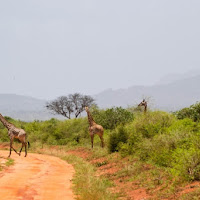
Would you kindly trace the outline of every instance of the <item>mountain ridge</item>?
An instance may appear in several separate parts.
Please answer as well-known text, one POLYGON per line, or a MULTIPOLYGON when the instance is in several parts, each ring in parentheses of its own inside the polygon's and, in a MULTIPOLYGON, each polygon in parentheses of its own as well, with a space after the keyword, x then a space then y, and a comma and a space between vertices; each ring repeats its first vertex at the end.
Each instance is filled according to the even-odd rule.
MULTIPOLYGON (((187 107, 195 103, 200 100, 200 91, 199 87, 200 83, 200 75, 180 79, 167 84, 157 84, 150 86, 141 86, 143 85, 132 86, 115 90, 112 89, 108 89, 97 94, 92 96, 95 98, 97 105, 101 108, 106 108, 116 106, 120 106, 124 107, 131 106, 136 106, 142 99, 146 97, 150 97, 150 101, 149 104, 152 109, 159 109, 167 111, 174 111, 182 108, 187 107)), ((0 94, 0 113, 9 116, 13 118, 18 119, 25 121, 42 120, 47 120, 53 118, 66 119, 63 117, 58 115, 54 115, 49 112, 45 107, 47 100, 38 99, 33 97, 23 95, 11 94, 0 94)))
POLYGON ((168 84, 164 84, 149 86, 134 86, 124 89, 119 92, 119 90, 110 90, 108 95, 108 91, 104 91, 94 96, 97 101, 97 104, 101 107, 120 106, 125 107, 129 105, 137 105, 137 103, 141 101, 141 99, 146 97, 150 97, 156 101, 152 103, 156 104, 153 106, 158 109, 163 109, 169 111, 173 111, 180 108, 188 106, 200 100, 200 91, 198 86, 200 85, 200 75, 175 81, 168 84))

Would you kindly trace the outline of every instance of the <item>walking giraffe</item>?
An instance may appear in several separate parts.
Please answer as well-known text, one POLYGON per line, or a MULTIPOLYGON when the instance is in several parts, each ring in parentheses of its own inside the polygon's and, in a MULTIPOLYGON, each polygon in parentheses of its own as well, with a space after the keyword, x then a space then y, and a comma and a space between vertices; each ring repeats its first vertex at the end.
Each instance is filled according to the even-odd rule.
POLYGON ((85 107, 86 112, 87 112, 89 127, 89 132, 91 139, 92 149, 93 147, 93 142, 95 133, 96 134, 100 137, 101 141, 101 145, 102 149, 104 147, 104 143, 103 134, 104 130, 102 126, 98 124, 96 124, 96 123, 92 117, 91 113, 90 112, 88 107, 85 107))
POLYGON ((147 109, 147 100, 146 102, 144 98, 143 101, 137 106, 144 106, 144 113, 146 113, 147 109))
POLYGON ((24 146, 25 146, 25 158, 27 155, 27 142, 28 144, 28 148, 30 145, 30 143, 26 141, 26 136, 27 138, 26 132, 22 129, 15 127, 12 123, 8 122, 0 113, 0 120, 3 124, 8 130, 8 135, 10 139, 10 152, 8 157, 12 156, 11 155, 12 148, 20 157, 21 153, 21 152, 24 146), (14 138, 17 138, 22 144, 22 146, 19 152, 19 153, 14 149, 12 145, 13 143, 14 138))

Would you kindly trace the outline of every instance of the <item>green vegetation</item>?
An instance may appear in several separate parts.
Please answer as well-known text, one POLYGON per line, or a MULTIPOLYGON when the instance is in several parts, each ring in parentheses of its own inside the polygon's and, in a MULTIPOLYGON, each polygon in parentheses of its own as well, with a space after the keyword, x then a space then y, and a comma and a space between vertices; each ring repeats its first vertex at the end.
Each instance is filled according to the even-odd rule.
POLYGON ((93 107, 92 111, 92 115, 94 118, 95 122, 102 125, 105 129, 109 129, 112 130, 118 126, 119 125, 124 125, 127 123, 132 121, 134 117, 132 113, 126 109, 124 109, 121 107, 114 107, 109 109, 103 110, 98 109, 97 107, 93 107))
POLYGON ((5 162, 2 163, 4 164, 0 163, 0 171, 4 169, 6 165, 6 167, 8 167, 12 165, 14 165, 14 160, 10 158, 7 158, 7 161, 5 162))
MULTIPOLYGON (((64 145, 68 144, 75 145, 79 144, 84 139, 89 137, 88 134, 88 128, 87 119, 85 118, 76 119, 61 121, 58 120, 53 118, 53 119, 46 121, 36 121, 28 123, 23 122, 19 121, 11 122, 13 123, 18 127, 22 128, 27 132, 30 143, 34 143, 36 142, 41 144, 56 145, 64 145)), ((0 128, 1 136, 1 140, 2 142, 9 141, 7 130, 1 124, 0 128)))
MULTIPOLYGON (((119 143, 117 150, 120 151, 123 156, 130 155, 137 156, 140 160, 151 163, 157 166, 164 167, 176 176, 180 176, 182 178, 186 180, 200 180, 200 131, 199 124, 189 119, 177 120, 173 115, 163 112, 157 111, 155 112, 149 112, 148 114, 139 116, 133 122, 128 124, 124 127, 126 135, 128 134, 128 140, 120 139, 122 140, 115 140, 119 143)), ((116 146, 111 140, 109 145, 116 146)), ((118 127, 115 131, 120 131, 121 127, 118 127)))
MULTIPOLYGON (((76 172, 73 178, 73 186, 74 192, 77 196, 76 198, 79 200, 91 199, 92 200, 115 200, 117 196, 116 195, 111 193, 109 189, 109 188, 113 186, 112 182, 107 179, 108 178, 103 178, 99 176, 96 176, 96 170, 95 166, 81 158, 72 154, 69 154, 68 151, 71 148, 67 146, 60 146, 57 148, 52 148, 48 145, 44 145, 44 149, 40 149, 38 146, 35 148, 35 152, 40 153, 42 153, 59 157, 64 160, 66 160, 66 161, 74 166, 76 172)), ((100 148, 102 147, 97 147, 101 153, 96 156, 102 155, 100 156, 105 155, 104 149, 100 148)), ((97 164, 97 167, 108 164, 106 162, 102 162, 102 163, 97 164)), ((90 152, 89 149, 88 152, 90 152)))
POLYGON ((10 158, 8 158, 6 163, 5 164, 7 167, 13 165, 14 165, 14 160, 10 158))
POLYGON ((76 186, 75 189, 76 193, 79 195, 78 199, 81 200, 89 199, 92 200, 114 200, 115 196, 109 192, 108 188, 112 186, 111 182, 108 179, 102 178, 95 176, 95 169, 92 165, 80 158, 70 155, 63 158, 68 161, 70 163, 74 164, 76 172, 75 176, 73 181, 76 186))
MULTIPOLYGON (((120 107, 103 110, 94 107, 91 111, 95 121, 103 126, 105 130, 104 140, 105 138, 106 148, 100 152, 94 151, 97 157, 112 155, 114 151, 119 153, 122 157, 131 157, 139 161, 137 163, 145 163, 155 167, 144 174, 139 173, 143 165, 139 164, 133 164, 129 165, 128 169, 124 168, 124 171, 119 172, 118 176, 124 176, 128 174, 132 174, 132 178, 146 181, 147 177, 151 176, 157 185, 162 184, 163 180, 155 169, 161 169, 163 174, 167 175, 171 180, 180 180, 177 182, 186 182, 200 180, 200 115, 200 102, 187 108, 185 108, 173 114, 161 111, 149 111, 145 114, 134 109, 135 112, 131 112, 131 109, 127 110, 120 107)), ((28 123, 18 121, 8 118, 7 119, 19 127, 23 128, 27 131, 29 140, 32 145, 32 150, 36 146, 41 148, 45 145, 60 145, 72 148, 83 146, 89 149, 91 144, 88 132, 88 122, 86 116, 85 118, 73 119, 62 121, 54 119, 46 121, 36 121, 28 123)), ((74 179, 78 194, 81 194, 80 199, 93 199, 98 196, 96 199, 109 199, 104 197, 111 194, 101 194, 92 188, 94 183, 99 187, 98 191, 107 191, 105 188, 109 187, 109 183, 105 180, 99 178, 97 185, 96 181, 97 177, 93 180, 88 180, 85 172, 93 174, 95 170, 81 160, 77 161, 74 157, 66 159, 72 160, 76 168, 77 177, 74 179), (85 181, 91 184, 85 191, 80 189, 84 187, 78 184, 85 181), (76 166, 76 162, 80 163, 76 166)), ((8 141, 7 131, 0 123, 0 132, 1 136, 0 140, 3 142, 8 141)), ((107 161, 100 161, 95 164, 95 167, 102 167, 107 164, 107 161)), ((96 135, 94 147, 100 146, 100 140, 96 135)), ((150 188, 156 186, 152 182, 148 182, 150 188)), ((171 183, 171 193, 175 192, 175 188, 171 183)), ((167 182, 162 187, 168 187, 167 182)), ((184 195, 186 199, 190 195, 184 195)))
POLYGON ((128 134, 124 127, 123 126, 119 126, 118 128, 111 132, 110 137, 109 135, 108 148, 110 153, 114 152, 119 150, 121 145, 124 144, 126 144, 128 141, 128 134))
POLYGON ((175 112, 175 115, 176 113, 178 119, 190 118, 191 119, 194 121, 200 121, 200 102, 196 102, 198 103, 192 105, 188 108, 184 108, 179 111, 175 112))

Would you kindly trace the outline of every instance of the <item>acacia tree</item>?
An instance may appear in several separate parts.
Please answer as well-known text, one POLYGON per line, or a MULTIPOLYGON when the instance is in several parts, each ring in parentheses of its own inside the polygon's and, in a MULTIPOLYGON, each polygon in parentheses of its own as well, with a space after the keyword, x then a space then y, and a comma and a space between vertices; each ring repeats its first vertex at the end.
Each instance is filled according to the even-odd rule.
POLYGON ((94 99, 90 96, 86 95, 82 95, 78 93, 74 93, 76 94, 71 94, 67 96, 62 96, 50 102, 47 102, 46 107, 47 109, 52 111, 54 114, 58 114, 62 115, 67 118, 70 119, 73 113, 76 119, 84 110, 85 106, 92 106, 90 105, 94 104, 94 99))
POLYGON ((81 95, 77 93, 73 94, 75 95, 70 95, 70 98, 74 105, 75 115, 76 118, 83 112, 85 107, 88 106, 88 107, 92 105, 93 103, 94 105, 94 100, 91 96, 85 95, 81 95))

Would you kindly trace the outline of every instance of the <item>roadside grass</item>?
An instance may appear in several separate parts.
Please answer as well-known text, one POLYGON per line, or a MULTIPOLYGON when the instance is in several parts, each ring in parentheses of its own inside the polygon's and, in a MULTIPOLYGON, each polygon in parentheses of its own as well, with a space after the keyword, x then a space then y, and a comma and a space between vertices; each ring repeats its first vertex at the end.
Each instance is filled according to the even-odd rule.
MULTIPOLYGON (((110 192, 109 188, 113 187, 113 183, 106 178, 101 177, 97 175, 96 171, 96 167, 91 164, 87 161, 77 156, 67 153, 67 151, 74 149, 69 147, 63 146, 56 146, 56 148, 52 148, 48 146, 43 146, 43 149, 42 149, 35 147, 33 152, 51 155, 55 156, 67 161, 69 163, 73 165, 75 169, 75 174, 72 181, 73 181, 73 189, 75 193, 77 196, 77 200, 87 200, 85 199, 94 200, 113 200, 117 199, 117 195, 114 194, 110 192)), ((88 150, 86 147, 86 151, 88 150)), ((39 144, 38 147, 40 146, 39 144)))
POLYGON ((134 162, 131 162, 127 164, 124 168, 116 173, 116 175, 123 183, 131 182, 135 184, 134 189, 145 188, 147 194, 151 197, 147 198, 153 200, 163 199, 190 200, 195 200, 200 199, 200 192, 199 185, 195 186, 194 188, 193 183, 194 182, 189 182, 185 180, 180 177, 175 177, 171 174, 170 170, 164 168, 158 167, 149 163, 142 162, 134 158, 133 157, 134 162), (193 188, 195 190, 193 191, 187 191, 188 186, 186 185, 190 184, 189 188, 193 188))
POLYGON ((178 177, 174 177, 166 168, 159 167, 149 163, 140 160, 136 157, 128 156, 125 158, 121 157, 119 153, 115 153, 109 154, 107 150, 97 146, 92 150, 89 144, 84 147, 80 145, 75 147, 69 146, 52 146, 44 145, 42 149, 41 149, 39 144, 34 147, 34 152, 56 156, 70 163, 74 166, 76 172, 73 178, 73 188, 78 200, 83 200, 87 199, 94 200, 113 200, 128 197, 125 191, 118 190, 119 185, 115 182, 118 181, 122 184, 132 183, 133 189, 136 190, 142 188, 147 192, 151 200, 164 199, 181 199, 179 200, 199 199, 200 191, 198 188, 194 191, 187 194, 180 194, 180 191, 184 190, 184 186, 190 183, 178 177), (120 169, 111 174, 98 175, 102 167, 106 167, 111 164, 120 169), (79 154, 77 155, 70 154, 70 151, 75 152, 79 154), (82 158, 78 156, 87 154, 87 157, 82 158))
POLYGON ((94 200, 112 200, 116 199, 116 196, 110 192, 108 188, 112 187, 113 185, 108 179, 100 177, 97 176, 96 172, 95 167, 91 165, 91 164, 76 156, 70 155, 63 157, 63 159, 74 165, 76 173, 74 177, 73 182, 75 186, 75 190, 79 200, 83 200, 87 199, 94 200))
POLYGON ((10 158, 6 158, 6 161, 2 163, 0 163, 0 171, 1 171, 6 167, 8 167, 14 165, 14 160, 10 158))
MULTIPOLYGON (((145 189, 147 193, 150 197, 148 199, 154 200, 161 199, 168 199, 193 200, 200 199, 200 189, 197 187, 187 193, 182 193, 185 186, 190 182, 182 180, 178 177, 173 176, 168 169, 153 165, 153 163, 149 163, 142 161, 136 157, 130 156, 123 157, 118 153, 109 154, 107 148, 102 149, 98 144, 100 144, 97 137, 94 149, 91 150, 90 143, 87 143, 84 148, 82 145, 74 146, 51 146, 39 143, 39 142, 34 143, 29 150, 29 152, 52 155, 60 158, 70 163, 74 166, 76 172, 73 178, 73 188, 78 200, 83 200, 87 199, 96 200, 112 200, 129 197, 123 191, 116 189, 119 187, 118 182, 123 185, 131 183, 133 190, 136 190, 141 188, 145 189), (107 168, 111 164, 120 169, 110 175, 105 173, 100 175, 102 168, 107 168), (71 152, 78 152, 78 155, 68 154, 71 152), (78 156, 83 154, 88 156, 83 158, 78 156)), ((9 158, 4 165, 0 167, 0 169, 5 166, 9 166, 14 164, 14 160, 9 158)))
POLYGON ((12 166, 10 165, 14 165, 14 160, 10 158, 7 158, 7 160, 5 164, 7 167, 12 166))
MULTIPOLYGON (((67 151, 75 149, 74 147, 60 146, 50 146, 42 144, 43 149, 42 147, 41 149, 41 143, 35 143, 35 144, 31 146, 31 148, 29 152, 52 155, 53 156, 59 157, 64 160, 73 165, 75 169, 75 174, 72 181, 73 181, 73 189, 76 195, 77 200, 83 200, 87 199, 94 200, 113 200, 118 199, 116 195, 110 192, 109 188, 113 187, 113 183, 107 179, 102 177, 98 176, 96 172, 96 167, 91 164, 83 159, 74 155, 68 155, 67 151)), ((8 158, 5 164, 6 166, 10 166, 14 164, 14 160, 10 158, 8 158)), ((102 150, 102 152, 94 156, 97 157, 100 155, 106 155, 105 150, 102 150)), ((90 150, 89 146, 88 144, 88 149, 86 147, 85 151, 90 150)), ((100 151, 102 148, 99 148, 100 151)), ((0 164, 0 168, 1 170, 1 166, 0 164)))
POLYGON ((180 199, 183 200, 199 200, 200 198, 200 189, 198 189, 194 191, 186 194, 183 194, 180 199))
POLYGON ((127 182, 134 182, 135 184, 135 189, 143 188, 146 190, 147 194, 151 196, 150 200, 151 199, 168 199, 174 196, 177 186, 178 188, 178 183, 175 183, 175 182, 172 178, 171 174, 166 170, 157 167, 150 164, 145 163, 138 160, 135 160, 135 162, 132 162, 126 165, 122 170, 117 173, 117 177, 122 179, 122 181, 127 182))

